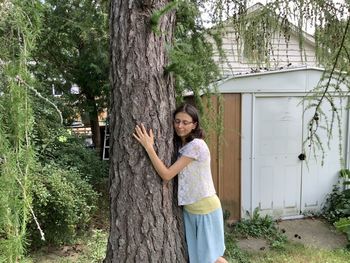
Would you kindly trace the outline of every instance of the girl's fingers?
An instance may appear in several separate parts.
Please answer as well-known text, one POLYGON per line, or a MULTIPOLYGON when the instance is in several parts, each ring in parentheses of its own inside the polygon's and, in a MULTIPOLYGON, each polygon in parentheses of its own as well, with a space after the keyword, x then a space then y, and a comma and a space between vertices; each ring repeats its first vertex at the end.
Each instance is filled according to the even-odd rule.
POLYGON ((138 136, 142 135, 142 132, 139 126, 137 125, 135 128, 135 130, 138 136))
POLYGON ((138 141, 140 142, 140 138, 134 133, 133 132, 133 137, 138 141))
POLYGON ((142 122, 141 125, 141 129, 144 134, 147 134, 147 132, 142 122))
POLYGON ((144 137, 145 136, 145 132, 138 126, 136 126, 136 131, 138 136, 140 137, 144 137))
POLYGON ((136 125, 135 129, 135 133, 133 135, 136 139, 136 135, 139 141, 145 138, 151 138, 153 141, 154 136, 153 131, 151 128, 148 134, 147 130, 143 124, 142 122, 140 125, 136 125))

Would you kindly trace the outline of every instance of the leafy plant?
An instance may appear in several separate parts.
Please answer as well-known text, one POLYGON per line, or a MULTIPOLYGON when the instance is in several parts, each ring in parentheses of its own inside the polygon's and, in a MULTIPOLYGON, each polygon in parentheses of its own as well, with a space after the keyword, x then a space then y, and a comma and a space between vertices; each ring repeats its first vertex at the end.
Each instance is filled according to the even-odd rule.
MULTIPOLYGON (((350 190, 346 188, 350 183, 350 170, 346 169, 342 169, 339 174, 340 182, 336 185, 334 185, 332 191, 327 198, 324 206, 322 210, 322 214, 325 219, 331 223, 333 223, 338 230, 346 234, 349 242, 350 242, 350 190)), ((350 243, 348 245, 350 248, 350 243)))
POLYGON ((225 233, 225 242, 226 248, 224 257, 225 256, 229 261, 230 262, 247 263, 251 262, 247 253, 243 251, 238 247, 236 237, 235 239, 234 234, 230 233, 225 233))
POLYGON ((87 262, 92 263, 97 263, 102 262, 105 256, 107 244, 107 233, 102 230, 93 230, 93 234, 91 238, 88 240, 87 245, 87 250, 82 257, 79 258, 78 262, 81 263, 87 262))
POLYGON ((43 165, 49 162, 54 162, 55 164, 63 169, 75 169, 90 183, 97 187, 102 181, 108 177, 108 162, 101 161, 100 157, 96 151, 85 146, 84 138, 74 135, 71 131, 60 125, 55 117, 54 112, 40 107, 40 103, 38 107, 34 110, 36 116, 34 126, 33 139, 38 159, 43 165))
MULTIPOLYGON (((77 170, 71 169, 63 169, 54 164, 50 164, 43 167, 38 167, 33 180, 33 206, 38 219, 45 234, 46 241, 50 244, 59 244, 72 242, 79 233, 87 228, 90 220, 90 216, 96 207, 97 198, 97 194, 86 180, 82 179, 82 175, 77 170)), ((45 244, 40 240, 33 221, 30 228, 30 237, 33 247, 37 247, 45 244)))
POLYGON ((28 71, 28 59, 35 46, 37 34, 40 27, 40 16, 37 11, 37 1, 25 1, 13 0, 11 1, 1 1, 0 6, 0 119, 0 262, 12 263, 17 262, 22 262, 26 247, 27 224, 32 214, 31 203, 31 184, 32 168, 35 162, 33 147, 30 137, 33 129, 33 122, 32 101, 29 93, 22 81, 31 81, 31 76, 28 71))
POLYGON ((350 199, 346 197, 345 193, 344 193, 339 185, 334 185, 332 191, 328 196, 324 205, 322 209, 322 216, 329 222, 333 224, 341 218, 346 217, 346 213, 345 215, 344 210, 345 207, 350 205, 350 199))
POLYGON ((346 217, 350 216, 350 189, 346 189, 345 186, 349 184, 349 179, 350 171, 347 169, 341 169, 339 176, 340 180, 337 184, 333 186, 333 190, 328 196, 324 205, 322 209, 322 215, 325 219, 331 223, 334 223, 342 218, 346 218, 346 217))
MULTIPOLYGON (((350 217, 348 218, 342 218, 336 222, 334 224, 337 229, 338 230, 345 233, 346 234, 349 241, 350 241, 350 217)), ((348 246, 349 248, 349 243, 348 246)))
POLYGON ((265 238, 270 242, 270 246, 277 249, 283 247, 287 239, 287 238, 284 234, 280 232, 276 225, 275 219, 274 221, 272 217, 266 215, 263 217, 260 216, 258 207, 256 208, 253 213, 249 219, 243 219, 230 227, 232 227, 232 231, 236 236, 241 237, 246 237, 265 238))

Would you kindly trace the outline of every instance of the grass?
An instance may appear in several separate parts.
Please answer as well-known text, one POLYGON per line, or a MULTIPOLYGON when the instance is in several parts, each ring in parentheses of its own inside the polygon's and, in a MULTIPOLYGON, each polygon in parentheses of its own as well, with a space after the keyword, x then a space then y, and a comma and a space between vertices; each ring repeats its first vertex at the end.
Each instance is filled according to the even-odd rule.
MULTIPOLYGON (((286 237, 276 226, 276 222, 271 217, 260 217, 257 210, 250 219, 241 220, 240 222, 230 226, 226 230, 226 250, 225 257, 231 263, 253 263, 257 262, 262 263, 341 263, 350 262, 350 251, 345 249, 329 250, 309 247, 298 243, 288 241, 286 237), (237 240, 246 237, 265 239, 267 242, 267 248, 257 252, 247 252, 240 249, 237 244, 237 240)), ((24 263, 101 263, 105 256, 108 231, 106 227, 100 227, 109 223, 104 221, 102 225, 94 225, 98 230, 93 230, 84 237, 79 240, 75 245, 58 248, 47 248, 33 254, 24 263)), ((94 221, 101 222, 108 217, 104 215, 94 221)))
MULTIPOLYGON (((99 201, 99 208, 92 217, 90 229, 84 236, 79 237, 73 245, 66 245, 59 247, 53 247, 49 246, 41 248, 40 251, 32 252, 24 262, 25 263, 101 263, 105 257, 107 245, 109 218, 108 198, 102 194, 99 201)), ((108 191, 99 191, 102 193, 108 193, 108 191)))
POLYGON ((63 246, 60 248, 52 248, 48 247, 34 253, 26 259, 25 263, 92 263, 98 263, 102 262, 105 256, 107 240, 108 234, 106 230, 92 230, 90 234, 84 237, 80 240, 75 245, 69 246, 63 246))
POLYGON ((278 228, 275 220, 268 216, 261 217, 258 210, 256 209, 249 219, 243 219, 233 224, 227 226, 225 231, 226 237, 226 251, 225 255, 230 263, 253 263, 257 262, 262 263, 332 263, 341 263, 350 262, 350 251, 346 249, 339 249, 331 250, 316 248, 296 242, 289 241, 283 231, 278 228), (257 250, 254 252, 249 252, 241 250, 237 244, 239 239, 248 237, 266 240, 267 247, 263 246, 263 250, 257 250))
MULTIPOLYGON (((237 241, 232 235, 227 237, 226 244, 227 248, 226 257, 230 263, 253 263, 257 262, 262 263, 341 263, 350 262, 350 251, 343 249, 329 250, 306 247, 302 244, 292 243, 287 241, 282 248, 274 249, 258 252, 250 253, 240 250, 237 245, 237 241)), ((80 248, 74 251, 75 246, 70 246, 71 250, 65 255, 62 253, 57 253, 54 251, 49 252, 45 251, 38 252, 27 259, 26 263, 97 263, 102 262, 105 255, 107 236, 108 234, 106 230, 94 230, 91 236, 87 236, 78 242, 80 248)))
POLYGON ((350 252, 344 249, 330 250, 322 249, 318 249, 310 247, 306 247, 301 244, 297 244, 288 242, 283 250, 277 250, 279 251, 272 250, 263 254, 257 253, 248 255, 249 262, 270 263, 284 263, 288 262, 299 263, 341 263, 350 262, 350 252))
POLYGON ((305 246, 302 244, 286 241, 282 248, 274 249, 274 248, 267 250, 256 252, 246 252, 240 249, 237 245, 237 240, 231 236, 231 238, 226 239, 226 258, 231 263, 294 263, 341 263, 350 262, 350 251, 345 249, 339 249, 331 250, 309 247, 305 246))

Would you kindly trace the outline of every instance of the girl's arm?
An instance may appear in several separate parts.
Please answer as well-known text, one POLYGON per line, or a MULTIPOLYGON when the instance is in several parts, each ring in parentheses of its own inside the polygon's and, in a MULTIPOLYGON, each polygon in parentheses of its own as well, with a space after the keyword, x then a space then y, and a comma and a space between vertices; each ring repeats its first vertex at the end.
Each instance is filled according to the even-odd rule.
POLYGON ((160 160, 155 151, 153 146, 154 142, 154 136, 151 128, 148 135, 147 131, 142 123, 140 128, 137 124, 135 129, 135 133, 132 134, 136 139, 145 149, 155 169, 159 175, 163 180, 170 180, 188 165, 194 159, 184 156, 180 157, 174 164, 167 168, 161 160, 160 160))

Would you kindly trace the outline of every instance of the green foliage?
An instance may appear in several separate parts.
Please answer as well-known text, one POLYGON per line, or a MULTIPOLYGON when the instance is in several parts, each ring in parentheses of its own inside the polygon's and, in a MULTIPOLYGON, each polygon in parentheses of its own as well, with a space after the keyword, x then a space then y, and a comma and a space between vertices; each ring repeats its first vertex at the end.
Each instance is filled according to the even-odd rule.
MULTIPOLYGON (((346 218, 341 218, 334 224, 337 229, 338 230, 345 233, 346 234, 349 241, 350 241, 350 217, 346 218)), ((350 247, 350 244, 348 244, 348 247, 350 247)))
MULTIPOLYGON (((33 206, 41 226, 45 233, 46 241, 51 244, 59 244, 72 242, 81 231, 86 230, 92 213, 96 207, 97 198, 97 194, 77 170, 71 169, 63 169, 54 164, 49 164, 43 167, 38 166, 33 181, 33 206)), ((37 247, 43 244, 37 231, 33 221, 30 226, 30 239, 32 242, 32 246, 37 247)))
POLYGON ((57 0, 47 0, 42 2, 41 6, 45 27, 42 28, 38 43, 38 47, 33 55, 34 60, 38 62, 31 67, 32 71, 40 82, 44 83, 41 92, 48 94, 52 91, 52 84, 57 91, 63 92, 63 96, 59 99, 66 104, 61 104, 64 112, 73 110, 75 114, 86 115, 92 119, 97 116, 98 112, 107 107, 107 97, 109 92, 108 71, 108 22, 107 1, 75 0, 55 1, 57 0), (71 94, 70 89, 74 83, 80 88, 80 94, 71 94))
POLYGON ((340 186, 336 185, 335 184, 332 191, 328 196, 326 200, 325 204, 322 209, 322 215, 325 219, 331 223, 335 223, 337 221, 341 218, 347 216, 344 212, 344 208, 350 206, 350 199, 348 194, 342 190, 340 186))
POLYGON ((83 177, 96 187, 100 182, 108 177, 108 162, 101 161, 100 157, 96 151, 85 147, 84 138, 75 136, 70 130, 63 127, 58 121, 57 114, 50 108, 43 107, 39 100, 34 106, 35 108, 35 118, 33 136, 33 140, 38 160, 44 165, 49 162, 53 162, 63 169, 77 169, 83 177))
POLYGON ((287 239, 285 235, 278 230, 276 223, 271 217, 267 215, 263 217, 260 216, 258 207, 253 211, 253 215, 248 219, 243 219, 231 226, 231 230, 236 236, 241 237, 245 237, 266 238, 270 243, 270 247, 278 249, 283 248, 284 245, 287 239))
MULTIPOLYGON (((213 47, 206 36, 204 27, 202 27, 196 23, 200 14, 198 7, 193 2, 183 1, 179 3, 177 10, 177 23, 175 35, 175 40, 172 47, 169 52, 171 62, 167 69, 170 72, 174 72, 176 79, 175 89, 178 102, 181 102, 184 91, 192 91, 196 99, 203 94, 208 94, 213 91, 209 89, 209 85, 214 81, 218 79, 220 75, 219 70, 213 59, 213 47)), ((203 107, 199 100, 197 100, 198 105, 201 109, 203 107)))
POLYGON ((155 33, 159 34, 160 32, 158 28, 159 21, 162 16, 167 13, 176 8, 177 4, 178 4, 178 0, 173 0, 175 1, 172 1, 167 4, 162 8, 161 9, 154 12, 151 17, 151 23, 152 29, 155 33))
MULTIPOLYGON (((340 180, 339 184, 333 186, 333 190, 328 196, 326 200, 325 204, 322 209, 322 215, 326 220, 335 225, 338 231, 344 232, 347 236, 349 243, 350 241, 350 189, 346 188, 350 182, 350 170, 346 169, 342 169, 339 176, 340 180)), ((350 242, 347 246, 350 247, 350 242)))
MULTIPOLYGON (((219 46, 220 40, 220 36, 209 31, 200 23, 201 17, 200 7, 197 3, 189 1, 177 1, 176 23, 175 37, 174 41, 169 49, 170 63, 165 70, 169 73, 174 73, 175 79, 175 91, 177 104, 183 103, 184 95, 189 92, 192 92, 195 104, 199 110, 203 127, 209 136, 211 131, 215 131, 218 134, 222 134, 222 102, 219 94, 216 94, 216 90, 214 82, 220 78, 220 72, 218 67, 213 58, 214 51, 213 44, 209 39, 209 35, 215 36, 217 40, 216 42, 219 46), (218 109, 214 108, 211 98, 212 94, 218 97, 218 109)), ((208 135, 206 139, 210 140, 208 135)))
MULTIPOLYGON (((96 186, 104 179, 108 178, 108 162, 101 161, 100 157, 96 151, 92 149, 86 148, 83 142, 82 138, 77 137, 73 136, 67 136, 67 141, 59 141, 59 138, 57 139, 56 144, 56 150, 52 152, 52 159, 55 163, 61 167, 65 167, 67 168, 71 167, 77 169, 90 184, 96 186)), ((51 160, 50 159, 47 155, 47 160, 51 160)))
POLYGON ((283 263, 281 262, 290 263, 323 263, 327 262, 338 263, 344 263, 349 261, 350 253, 347 249, 323 249, 317 248, 310 246, 306 246, 293 242, 290 243, 288 243, 285 249, 276 251, 276 250, 269 251, 265 253, 256 253, 250 257, 250 262, 255 263, 283 263))
POLYGON ((88 240, 87 244, 88 250, 84 253, 82 257, 79 257, 78 262, 79 263, 98 263, 102 262, 105 257, 106 253, 107 243, 107 233, 106 233, 102 230, 93 230, 93 232, 92 237, 88 240))
POLYGON ((97 152, 93 149, 86 148, 84 144, 84 139, 77 136, 62 128, 58 129, 54 129, 50 126, 46 127, 46 133, 44 128, 40 130, 40 136, 36 131, 35 145, 40 162, 44 165, 49 162, 52 162, 63 169, 76 169, 83 177, 86 180, 91 184, 96 187, 104 180, 108 177, 108 162, 103 162, 97 152))
POLYGON ((251 262, 247 253, 243 251, 238 247, 236 238, 234 236, 232 233, 225 233, 225 244, 226 248, 224 257, 230 261, 228 262, 241 263, 249 263, 251 262))
POLYGON ((57 118, 52 109, 43 108, 39 103, 35 105, 35 117, 33 138, 37 159, 39 162, 33 183, 34 194, 33 201, 33 205, 38 218, 46 237, 46 242, 40 241, 38 233, 35 229, 35 225, 33 221, 30 226, 30 237, 33 247, 38 247, 49 244, 59 244, 73 242, 82 230, 86 229, 89 223, 97 202, 97 194, 95 189, 99 189, 99 184, 104 181, 108 174, 108 163, 101 161, 96 151, 85 147, 83 138, 79 138, 63 127, 57 122, 57 118))
POLYGON ((243 14, 232 17, 228 22, 235 28, 237 36, 237 47, 239 54, 243 54, 245 59, 249 62, 258 67, 276 67, 279 65, 270 65, 271 59, 275 52, 278 52, 274 46, 275 37, 280 36, 284 36, 286 44, 289 40, 290 36, 290 28, 284 24, 289 22, 285 19, 280 20, 272 10, 270 5, 261 7, 261 9, 251 14, 243 14))
POLYGON ((329 222, 333 224, 342 218, 346 218, 346 217, 350 216, 350 189, 344 189, 344 182, 346 186, 349 182, 349 178, 350 172, 346 169, 342 169, 340 172, 340 180, 338 184, 333 186, 332 192, 328 195, 324 205, 322 209, 322 216, 329 222))
POLYGON ((68 255, 58 255, 55 253, 50 253, 48 254, 46 249, 39 250, 32 253, 30 258, 26 258, 28 263, 46 262, 48 261, 52 263, 102 263, 105 256, 107 245, 108 234, 106 231, 94 229, 86 232, 85 235, 80 238, 78 243, 71 246, 65 246, 68 255))
POLYGON ((31 82, 31 77, 28 72, 27 65, 30 53, 35 46, 35 42, 40 25, 40 15, 36 14, 38 1, 22 1, 15 0, 1 2, 0 31, 0 70, 1 74, 0 83, 0 204, 0 262, 18 262, 22 260, 26 247, 27 224, 31 214, 31 186, 32 168, 34 164, 34 154, 30 136, 32 131, 33 124, 32 101, 25 86, 21 80, 31 82))
POLYGON ((349 63, 349 55, 347 49, 350 43, 349 28, 349 18, 347 21, 344 19, 347 7, 344 5, 337 8, 329 8, 324 11, 324 17, 320 20, 315 32, 316 46, 317 58, 321 64, 328 68, 335 66, 341 71, 350 72, 349 63), (344 45, 341 45, 342 41, 344 41, 344 45), (336 64, 333 63, 336 59, 336 64))

